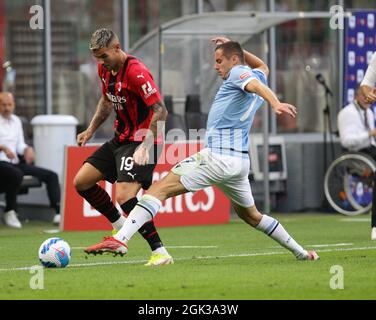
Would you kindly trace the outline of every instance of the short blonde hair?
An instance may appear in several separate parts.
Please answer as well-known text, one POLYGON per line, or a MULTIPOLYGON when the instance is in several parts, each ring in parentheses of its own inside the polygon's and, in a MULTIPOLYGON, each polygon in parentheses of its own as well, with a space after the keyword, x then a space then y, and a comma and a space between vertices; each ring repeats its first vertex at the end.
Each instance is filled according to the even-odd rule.
POLYGON ((102 28, 97 30, 92 34, 91 39, 89 45, 90 50, 94 51, 109 47, 113 40, 118 40, 118 38, 116 34, 111 30, 106 28, 102 28))

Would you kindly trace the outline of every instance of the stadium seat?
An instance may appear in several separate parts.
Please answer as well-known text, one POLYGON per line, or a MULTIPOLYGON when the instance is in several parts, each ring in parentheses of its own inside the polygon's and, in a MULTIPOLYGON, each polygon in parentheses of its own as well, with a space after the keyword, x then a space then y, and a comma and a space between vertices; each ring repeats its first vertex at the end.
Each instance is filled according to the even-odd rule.
POLYGON ((167 110, 169 114, 174 113, 173 106, 173 97, 171 95, 167 95, 163 97, 165 98, 163 99, 167 110))
POLYGON ((175 129, 179 129, 183 130, 184 133, 187 134, 187 128, 184 117, 182 115, 174 114, 169 113, 169 114, 166 121, 166 136, 170 130, 175 129))
POLYGON ((190 94, 186 96, 185 107, 185 112, 196 112, 200 113, 201 111, 201 105, 200 96, 195 94, 190 94))
MULTIPOLYGON (((18 194, 22 195, 23 194, 28 194, 29 190, 29 188, 32 188, 41 187, 42 185, 41 181, 37 178, 32 176, 26 175, 25 175, 21 184, 21 187, 18 193, 18 194)), ((2 191, 0 194, 0 207, 5 207, 4 197, 4 193, 2 191)))
POLYGON ((168 114, 166 122, 166 126, 165 131, 166 129, 166 135, 167 135, 169 131, 175 129, 179 129, 183 130, 184 134, 187 134, 187 127, 185 122, 185 118, 182 115, 174 113, 173 102, 173 97, 169 95, 165 96, 164 97, 164 101, 169 114, 168 114))
MULTIPOLYGON (((200 96, 195 94, 190 94, 186 96, 185 109, 185 120, 187 127, 189 133, 189 129, 199 130, 204 129, 206 129, 207 115, 208 114, 205 114, 201 113, 201 105, 200 96)), ((204 139, 204 136, 199 138, 204 139)))
POLYGON ((194 129, 198 130, 202 129, 206 129, 207 117, 207 115, 199 112, 186 112, 185 117, 186 124, 188 129, 194 129))
POLYGON ((32 188, 41 187, 42 185, 41 181, 36 177, 28 175, 25 175, 21 184, 21 187, 18 193, 19 194, 27 194, 29 190, 29 188, 32 188))
POLYGON ((32 133, 33 135, 32 128, 32 127, 29 120, 25 117, 23 116, 19 116, 19 117, 21 121, 24 133, 25 143, 32 146, 33 144, 32 133))

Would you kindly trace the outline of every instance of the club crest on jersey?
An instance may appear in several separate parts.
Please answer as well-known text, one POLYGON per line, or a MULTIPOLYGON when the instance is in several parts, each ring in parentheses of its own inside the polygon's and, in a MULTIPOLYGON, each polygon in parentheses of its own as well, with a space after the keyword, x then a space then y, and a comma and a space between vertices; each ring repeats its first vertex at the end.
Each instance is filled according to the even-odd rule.
POLYGON ((240 75, 240 79, 243 80, 250 76, 251 76, 251 72, 246 72, 240 75))

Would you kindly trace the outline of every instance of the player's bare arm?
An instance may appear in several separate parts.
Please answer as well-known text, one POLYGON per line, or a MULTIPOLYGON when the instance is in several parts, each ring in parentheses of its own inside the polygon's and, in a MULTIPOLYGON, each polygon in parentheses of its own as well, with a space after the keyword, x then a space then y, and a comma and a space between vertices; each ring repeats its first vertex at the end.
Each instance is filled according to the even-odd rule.
MULTIPOLYGON (((257 69, 261 70, 267 77, 269 74, 269 69, 267 65, 259 58, 255 55, 246 50, 243 50, 246 64, 252 68, 253 69, 257 69)), ((223 37, 216 37, 211 39, 211 41, 218 45, 231 41, 229 38, 223 37)))
POLYGON ((245 60, 246 64, 252 68, 252 69, 256 69, 261 70, 267 77, 269 74, 269 69, 265 63, 259 58, 253 54, 245 50, 243 50, 244 52, 245 60))
POLYGON ((154 144, 154 140, 158 135, 158 122, 159 124, 159 130, 164 129, 164 124, 167 118, 168 112, 165 105, 163 101, 159 100, 158 102, 151 107, 154 113, 146 136, 143 142, 135 152, 133 157, 136 164, 141 165, 146 165, 149 160, 149 151, 154 144), (163 127, 160 126, 163 123, 163 127))
POLYGON ((254 79, 249 82, 245 88, 247 92, 255 93, 265 99, 272 107, 275 113, 279 115, 283 113, 287 113, 295 118, 297 113, 296 107, 290 104, 285 103, 281 103, 272 90, 258 80, 254 79))
POLYGON ((102 96, 98 103, 96 111, 92 119, 88 128, 77 136, 77 144, 80 146, 84 146, 91 138, 95 132, 105 121, 109 116, 112 110, 112 104, 106 97, 102 96))

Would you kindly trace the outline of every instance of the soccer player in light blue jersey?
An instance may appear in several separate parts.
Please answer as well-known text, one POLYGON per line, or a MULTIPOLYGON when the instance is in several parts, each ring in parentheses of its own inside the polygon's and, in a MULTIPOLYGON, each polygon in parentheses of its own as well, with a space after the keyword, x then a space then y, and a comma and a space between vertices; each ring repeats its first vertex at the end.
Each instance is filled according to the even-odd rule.
MULTIPOLYGON (((87 253, 94 253, 110 252, 123 255, 128 251, 127 243, 140 227, 155 217, 159 210, 163 201, 171 197, 190 192, 194 192, 214 185, 221 189, 231 201, 233 206, 239 217, 251 226, 265 233, 291 252, 299 260, 315 260, 320 259, 315 251, 308 251, 304 249, 291 237, 280 223, 275 219, 259 212, 255 205, 248 177, 250 165, 248 152, 249 148, 248 136, 255 112, 266 100, 277 114, 287 113, 295 118, 296 108, 292 105, 280 102, 276 96, 266 85, 266 79, 269 72, 268 68, 264 62, 253 54, 242 49, 239 43, 231 41, 226 38, 217 37, 211 40, 217 45, 214 53, 215 65, 215 70, 224 81, 216 95, 208 117, 206 143, 206 147, 195 155, 184 160, 174 166, 166 177, 159 182, 152 185, 130 214, 123 226, 114 237, 107 237, 100 243, 85 249, 87 253)), ((147 163, 146 159, 135 159, 135 163, 147 163)))

